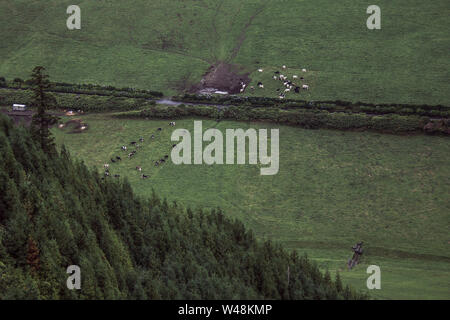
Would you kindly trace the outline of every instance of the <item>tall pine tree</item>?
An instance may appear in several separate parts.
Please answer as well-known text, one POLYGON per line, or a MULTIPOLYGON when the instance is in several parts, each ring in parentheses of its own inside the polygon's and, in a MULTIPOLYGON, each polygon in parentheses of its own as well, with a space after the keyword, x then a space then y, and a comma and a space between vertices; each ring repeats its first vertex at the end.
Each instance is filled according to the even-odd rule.
POLYGON ((56 152, 54 140, 49 130, 50 126, 56 123, 57 117, 51 115, 46 112, 49 108, 55 105, 55 98, 50 94, 46 92, 50 87, 49 75, 44 74, 45 68, 41 66, 38 66, 33 69, 30 81, 32 85, 33 96, 32 99, 32 106, 37 108, 37 112, 32 119, 32 128, 33 138, 40 143, 44 151, 48 154, 55 154, 56 152))

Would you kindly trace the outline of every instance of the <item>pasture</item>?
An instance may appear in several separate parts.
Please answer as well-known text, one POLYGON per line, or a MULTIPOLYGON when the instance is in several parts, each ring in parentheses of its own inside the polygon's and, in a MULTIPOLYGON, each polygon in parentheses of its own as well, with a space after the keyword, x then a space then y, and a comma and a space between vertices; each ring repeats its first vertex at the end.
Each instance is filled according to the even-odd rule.
MULTIPOLYGON (((318 263, 321 268, 340 273, 344 281, 350 283, 359 289, 364 289, 367 277, 366 269, 369 264, 380 265, 382 273, 382 289, 370 293, 375 298, 398 299, 450 299, 450 240, 448 236, 450 197, 450 141, 445 137, 419 135, 411 136, 399 136, 362 132, 346 132, 326 130, 309 130, 284 126, 280 127, 280 170, 276 176, 260 176, 260 165, 174 165, 170 161, 156 168, 152 162, 171 152, 170 134, 175 129, 168 125, 169 121, 116 119, 107 114, 79 116, 90 128, 81 134, 72 134, 57 128, 52 129, 58 145, 65 144, 73 156, 103 172, 103 165, 109 162, 111 175, 120 174, 120 179, 126 177, 138 195, 147 196, 154 190, 160 195, 193 207, 220 207, 230 216, 238 218, 254 231, 258 238, 275 240, 286 248, 306 253, 318 263), (346 271, 346 262, 351 256, 351 246, 358 241, 364 241, 363 263, 351 271, 346 271), (135 156, 129 159, 120 148, 124 144, 131 150, 130 141, 139 141, 139 137, 145 138, 135 156), (135 166, 141 166, 143 174, 149 175, 149 179, 142 179, 135 166), (110 159, 120 155, 123 161, 111 163, 110 159)), ((203 120, 203 131, 213 126, 223 132, 229 128, 279 128, 275 124, 203 120)), ((184 128, 193 132, 193 119, 176 120, 176 128, 184 128)))
POLYGON ((159 90, 169 95, 186 90, 198 83, 210 66, 223 62, 239 66, 242 73, 248 73, 254 86, 259 80, 265 84, 264 88, 243 94, 277 97, 271 72, 287 64, 289 73, 296 73, 304 67, 309 71, 304 75, 311 89, 294 96, 303 99, 321 100, 325 99, 391 103, 448 104, 450 100, 449 65, 448 53, 450 46, 450 39, 448 35, 450 6, 446 0, 427 2, 417 0, 377 1, 382 13, 382 30, 368 30, 366 24, 368 3, 364 1, 346 0, 247 0, 184 0, 127 0, 76 1, 81 9, 81 30, 68 30, 66 26, 68 0, 48 1, 5 0, 0 3, 0 75, 12 80, 15 76, 27 79, 33 67, 40 64, 46 67, 52 80, 73 83, 92 83, 159 90), (258 73, 257 68, 264 68, 264 73, 258 73))

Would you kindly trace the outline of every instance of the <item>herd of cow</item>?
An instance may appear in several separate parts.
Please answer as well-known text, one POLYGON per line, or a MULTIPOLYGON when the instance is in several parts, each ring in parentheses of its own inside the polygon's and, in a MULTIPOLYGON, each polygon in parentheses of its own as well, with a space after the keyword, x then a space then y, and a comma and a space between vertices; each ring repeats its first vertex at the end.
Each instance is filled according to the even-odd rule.
MULTIPOLYGON (((287 93, 293 91, 296 93, 300 93, 300 89, 309 90, 309 85, 303 82, 305 81, 304 77, 300 77, 297 75, 292 75, 292 81, 287 78, 289 77, 284 75, 279 71, 275 71, 273 77, 274 80, 280 81, 283 83, 284 89, 279 87, 276 91, 280 99, 284 99, 287 93), (297 80, 298 78, 302 82, 300 86, 293 81, 297 80)), ((246 85, 245 83, 241 82, 241 87, 240 92, 242 93, 245 91, 246 85)), ((264 88, 264 84, 262 82, 258 82, 257 85, 260 88, 264 88)), ((281 69, 285 70, 287 68, 284 64, 281 69)), ((250 86, 250 90, 255 90, 254 86, 250 86)), ((308 72, 303 67, 302 72, 308 72)), ((263 72, 263 69, 258 69, 258 72, 263 72)))
MULTIPOLYGON (((137 154, 137 150, 142 146, 135 141, 131 141, 130 146, 137 148, 127 154, 130 159, 137 154)), ((111 175, 110 170, 109 172, 110 167, 110 163, 105 163, 104 168, 105 172, 104 173, 105 177, 114 176, 112 177, 118 178, 121 176, 118 174, 111 175)), ((154 161, 154 166, 158 167, 163 164, 167 161, 169 156, 167 154, 158 160, 154 161)), ((149 175, 143 174, 141 166, 136 166, 136 170, 141 174, 141 179, 145 179, 149 178, 149 175)), ((118 161, 122 161, 122 158, 119 156, 115 156, 117 157, 110 158, 111 163, 117 163, 118 161)), ((121 151, 127 152, 129 148, 125 145, 121 146, 121 151)), ((144 138, 140 136, 139 141, 141 144, 144 142, 144 138)), ((171 126, 175 126, 175 122, 170 122, 169 125, 171 126)), ((155 134, 152 134, 150 139, 155 139, 155 134)), ((158 128, 157 131, 158 132, 162 131, 162 128, 158 128)), ((177 145, 175 144, 171 146, 173 148, 177 145)))

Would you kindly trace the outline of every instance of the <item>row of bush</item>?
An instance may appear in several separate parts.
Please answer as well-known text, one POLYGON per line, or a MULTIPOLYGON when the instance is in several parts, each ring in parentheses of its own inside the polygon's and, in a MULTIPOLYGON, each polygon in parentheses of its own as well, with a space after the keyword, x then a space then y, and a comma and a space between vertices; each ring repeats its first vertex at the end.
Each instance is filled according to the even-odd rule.
MULTIPOLYGON (((156 103, 152 100, 140 98, 132 98, 111 96, 93 95, 89 95, 85 94, 81 95, 65 93, 53 93, 55 100, 52 109, 71 110, 80 110, 86 112, 102 112, 119 111, 136 110, 136 109, 148 107, 156 103)), ((29 90, 0 89, 0 105, 6 105, 10 106, 14 103, 22 103, 32 107, 32 92, 29 90)))
MULTIPOLYGON (((85 94, 94 95, 109 96, 133 98, 145 98, 150 99, 164 97, 162 92, 147 90, 131 88, 128 87, 118 88, 111 86, 105 86, 93 84, 73 84, 61 82, 54 82, 49 90, 52 92, 62 93, 85 94)), ((0 87, 14 89, 19 89, 26 90, 31 88, 31 81, 27 80, 25 81, 19 78, 16 78, 12 81, 7 81, 4 77, 0 77, 0 87)))
POLYGON ((394 114, 388 115, 370 115, 362 113, 331 113, 326 111, 316 110, 292 109, 284 109, 272 107, 258 108, 243 107, 233 106, 219 109, 213 106, 204 106, 182 105, 169 107, 157 105, 141 111, 117 114, 116 117, 131 118, 129 117, 173 119, 187 117, 202 117, 220 120, 255 121, 265 121, 288 125, 293 125, 311 129, 323 128, 345 130, 370 130, 389 133, 410 133, 414 132, 439 133, 450 134, 449 126, 450 121, 446 120, 441 120, 439 125, 434 125, 435 121, 430 120, 428 117, 415 116, 403 116, 394 114))
POLYGON ((202 103, 224 105, 246 106, 253 107, 269 107, 274 106, 285 109, 308 109, 325 110, 331 112, 342 112, 363 113, 379 115, 386 114, 415 115, 442 118, 450 118, 450 107, 441 105, 422 105, 400 104, 375 104, 363 102, 352 102, 339 100, 315 101, 284 99, 261 97, 226 96, 210 95, 183 94, 185 95, 175 96, 173 99, 177 101, 192 103, 202 103))

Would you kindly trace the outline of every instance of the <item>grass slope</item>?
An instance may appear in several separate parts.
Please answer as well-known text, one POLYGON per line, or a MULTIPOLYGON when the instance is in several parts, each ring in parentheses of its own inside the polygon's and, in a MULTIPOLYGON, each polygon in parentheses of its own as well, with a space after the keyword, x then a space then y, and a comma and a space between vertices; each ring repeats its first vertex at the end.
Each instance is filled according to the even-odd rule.
MULTIPOLYGON (((170 153, 170 135, 172 130, 165 121, 127 120, 111 118, 107 115, 87 115, 82 118, 90 127, 84 134, 69 134, 58 129, 53 130, 59 144, 64 143, 73 155, 101 170, 104 163, 111 165, 111 173, 127 177, 138 194, 148 196, 153 188, 161 195, 194 206, 222 207, 227 214, 237 217, 254 230, 259 237, 276 240, 288 248, 306 252, 324 268, 334 271, 341 270, 342 277, 357 288, 364 289, 367 277, 365 271, 368 264, 380 265, 382 272, 382 290, 371 293, 377 298, 450 298, 450 258, 448 233, 450 201, 450 168, 447 160, 450 155, 450 144, 448 138, 425 136, 398 136, 361 132, 344 132, 324 130, 307 130, 291 127, 280 127, 280 172, 274 176, 260 176, 259 166, 243 165, 204 165, 176 166, 170 162, 158 168, 151 163, 170 153), (362 239, 367 249, 363 264, 350 273, 345 270, 346 261, 351 255, 350 246, 362 239), (142 148, 131 161, 120 151, 120 146, 135 141, 141 136, 145 138, 142 148), (135 166, 143 166, 143 173, 150 175, 150 180, 142 180, 135 166), (124 158, 121 163, 111 164, 109 159, 119 154, 124 158), (149 139, 159 126, 163 128, 154 141, 149 139)), ((204 120, 202 128, 215 127, 224 132, 226 128, 277 128, 274 124, 261 123, 219 122, 204 120)), ((193 135, 193 119, 177 121, 177 128, 187 128, 193 135)))
POLYGON ((382 29, 374 31, 366 28, 366 9, 371 4, 366 1, 299 0, 226 0, 152 0, 120 0, 78 1, 82 14, 82 30, 69 31, 66 27, 66 8, 73 2, 50 0, 29 1, 23 0, 5 0, 0 3, 0 75, 10 78, 17 77, 27 78, 34 65, 46 65, 53 80, 80 83, 90 82, 161 90, 167 94, 172 94, 197 82, 210 65, 222 60, 242 65, 256 82, 261 80, 268 85, 250 95, 276 96, 269 71, 286 64, 292 74, 304 67, 310 70, 305 76, 312 89, 302 98, 356 100, 372 102, 390 102, 444 104, 450 104, 449 65, 448 54, 450 39, 446 31, 450 28, 448 0, 437 0, 430 3, 417 0, 378 1, 382 14, 382 29), (262 74, 255 72, 260 67, 267 70, 262 74))

